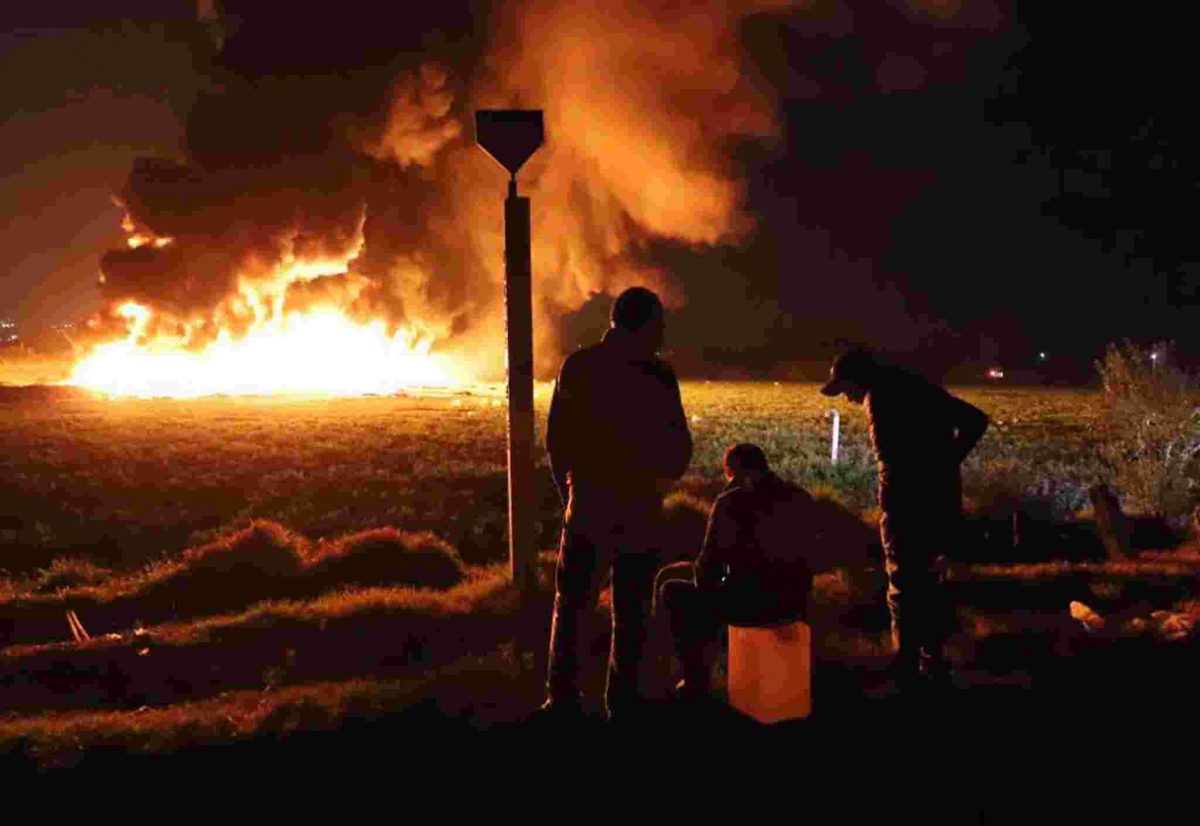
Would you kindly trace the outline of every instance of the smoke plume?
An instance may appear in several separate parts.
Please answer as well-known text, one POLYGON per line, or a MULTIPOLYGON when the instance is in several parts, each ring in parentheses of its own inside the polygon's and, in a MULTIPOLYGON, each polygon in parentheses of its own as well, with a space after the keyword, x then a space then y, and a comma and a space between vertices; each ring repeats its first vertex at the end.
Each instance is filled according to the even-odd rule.
POLYGON ((128 248, 103 255, 101 290, 110 307, 90 322, 99 339, 125 333, 131 320, 118 309, 132 301, 155 311, 143 335, 202 349, 222 333, 236 336, 276 314, 331 303, 353 318, 382 319, 470 359, 481 378, 502 372, 503 171, 474 145, 473 112, 475 108, 530 107, 546 112, 547 142, 521 173, 521 190, 532 198, 538 363, 543 374, 559 359, 558 321, 593 296, 642 282, 659 289, 670 307, 685 299, 670 274, 655 268, 645 251, 659 238, 699 246, 740 242, 754 229, 731 148, 740 139, 769 139, 776 134, 773 97, 745 71, 736 27, 750 13, 787 11, 792 2, 582 3, 548 0, 494 7, 485 16, 451 9, 442 28, 415 19, 411 31, 388 32, 383 12, 352 8, 300 10, 294 4, 202 1, 197 15, 221 50, 204 91, 188 116, 186 155, 175 159, 148 158, 138 161, 118 199, 127 211, 128 248))
MULTIPOLYGON (((114 338, 130 331, 192 351, 290 312, 332 305, 354 320, 380 320, 466 362, 479 379, 503 374, 503 205, 505 173, 474 144, 473 111, 479 108, 535 107, 545 111, 547 142, 520 173, 520 190, 532 198, 536 354, 539 372, 547 376, 562 355, 561 321, 598 293, 612 295, 635 283, 654 287, 672 308, 686 300, 678 280, 655 263, 654 246, 664 241, 700 248, 744 242, 755 230, 736 150, 741 142, 777 140, 777 93, 759 78, 740 38, 740 26, 752 15, 794 14, 802 4, 788 0, 582 3, 554 0, 501 4, 480 12, 475 4, 447 3, 406 21, 394 10, 352 0, 333 6, 302 6, 275 0, 202 0, 197 15, 218 50, 204 90, 187 116, 186 152, 179 159, 143 158, 117 197, 126 210, 129 247, 103 256, 101 289, 109 308, 90 322, 97 339, 114 338), (152 309, 134 327, 129 301, 152 309)), ((936 21, 965 15, 981 3, 895 0, 916 16, 936 21)))

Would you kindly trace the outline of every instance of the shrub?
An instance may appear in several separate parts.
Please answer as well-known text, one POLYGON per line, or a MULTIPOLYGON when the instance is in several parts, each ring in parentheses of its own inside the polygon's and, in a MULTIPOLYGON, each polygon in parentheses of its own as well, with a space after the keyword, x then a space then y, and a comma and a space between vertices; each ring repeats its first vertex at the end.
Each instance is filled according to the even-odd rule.
POLYGON ((395 584, 442 589, 453 587, 464 581, 465 571, 462 561, 453 547, 430 532, 404 532, 390 527, 362 531, 317 546, 305 560, 305 568, 310 575, 340 584, 375 585, 395 584))
POLYGON ((871 523, 841 501, 842 497, 840 492, 818 488, 811 491, 814 501, 808 524, 801 529, 805 532, 797 538, 805 543, 804 554, 811 568, 816 572, 828 571, 840 567, 860 568, 879 564, 877 522, 871 523))
POLYGON ((109 577, 112 572, 86 559, 67 557, 54 558, 48 567, 37 571, 35 589, 39 592, 53 592, 63 588, 68 588, 101 582, 109 577))
POLYGON ((1147 351, 1127 341, 1122 345, 1110 345, 1103 361, 1096 364, 1103 382, 1099 414, 1102 435, 1100 457, 1115 485, 1134 507, 1175 522, 1184 519, 1197 495, 1198 461, 1200 457, 1200 391, 1195 378, 1173 363, 1171 347, 1162 344, 1147 351))
POLYGON ((665 498, 662 509, 663 519, 661 546, 662 564, 682 559, 694 559, 699 553, 705 534, 711 502, 702 497, 685 490, 673 492, 665 498))
POLYGON ((250 570, 272 577, 287 577, 299 573, 299 556, 307 542, 303 537, 270 520, 254 520, 247 528, 221 537, 206 545, 185 551, 181 558, 185 568, 193 572, 208 572, 226 574, 250 570))

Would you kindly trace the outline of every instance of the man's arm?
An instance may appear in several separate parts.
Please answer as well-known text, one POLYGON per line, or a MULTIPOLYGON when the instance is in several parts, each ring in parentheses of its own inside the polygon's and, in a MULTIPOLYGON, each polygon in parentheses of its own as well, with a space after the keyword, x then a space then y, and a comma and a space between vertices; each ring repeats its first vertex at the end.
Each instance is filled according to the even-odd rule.
POLYGON ((731 555, 736 546, 738 538, 737 524, 731 512, 731 497, 723 495, 718 497, 711 511, 702 547, 695 564, 695 580, 698 587, 705 589, 719 587, 731 555))
POLYGON ((985 413, 972 405, 954 396, 948 396, 950 401, 949 410, 950 418, 955 435, 954 440, 956 451, 957 460, 960 464, 973 449, 986 431, 989 424, 989 418, 985 413))
POLYGON ((569 357, 561 367, 555 383, 548 414, 546 434, 546 446, 553 479, 564 506, 569 496, 567 477, 572 465, 571 456, 573 446, 576 442, 577 414, 577 401, 574 396, 573 375, 576 372, 569 357))

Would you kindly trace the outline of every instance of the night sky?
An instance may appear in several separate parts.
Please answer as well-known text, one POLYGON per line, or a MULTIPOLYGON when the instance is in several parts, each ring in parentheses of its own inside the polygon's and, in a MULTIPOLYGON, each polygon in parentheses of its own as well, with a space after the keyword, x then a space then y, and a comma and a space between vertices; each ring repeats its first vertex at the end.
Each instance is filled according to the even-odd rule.
MULTIPOLYGON (((672 315, 668 346, 681 374, 698 374, 716 365, 759 372, 789 362, 819 362, 845 341, 862 341, 939 371, 959 362, 1031 365, 1040 350, 1068 364, 1085 365, 1113 339, 1175 339, 1184 355, 1200 356, 1200 258, 1191 239, 1198 171, 1190 29, 1180 20, 1122 5, 1033 2, 817 2, 795 11, 751 16, 739 28, 743 69, 774 99, 781 128, 778 139, 746 139, 727 148, 748 188, 746 210, 758 219, 757 229, 741 246, 693 247, 678 241, 652 242, 639 251, 648 263, 669 269, 683 286, 687 303, 672 315)), ((96 274, 101 253, 120 244, 121 210, 110 202, 139 155, 184 156, 190 112, 208 81, 203 69, 215 48, 191 2, 113 0, 98 14, 91 3, 4 4, 0 23, 0 309, 31 325, 63 322, 97 307, 96 274)), ((489 39, 488 9, 440 3, 437 21, 390 8, 356 16, 359 4, 350 1, 319 15, 291 16, 276 2, 280 47, 223 59, 253 63, 255 71, 287 73, 297 61, 335 71, 378 59, 388 50, 434 51, 467 75, 489 39)), ((608 303, 600 298, 563 322, 569 340, 593 337, 608 303)), ((230 147, 243 139, 231 123, 230 147)))

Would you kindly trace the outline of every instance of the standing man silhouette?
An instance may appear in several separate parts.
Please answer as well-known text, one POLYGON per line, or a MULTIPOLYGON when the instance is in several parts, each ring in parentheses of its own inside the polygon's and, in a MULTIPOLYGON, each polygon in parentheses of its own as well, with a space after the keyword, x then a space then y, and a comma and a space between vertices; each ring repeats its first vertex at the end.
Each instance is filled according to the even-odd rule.
POLYGON ((670 480, 681 478, 691 459, 692 445, 675 372, 656 355, 663 342, 665 326, 663 306, 655 293, 639 286, 625 291, 613 302, 610 327, 600 343, 572 353, 561 366, 549 409, 546 443, 554 479, 566 508, 555 578, 555 598, 550 640, 545 713, 577 715, 582 711, 578 686, 580 621, 595 604, 603 574, 612 569, 612 628, 604 706, 610 719, 622 718, 640 700, 638 674, 658 557, 657 546, 662 494, 670 480))
POLYGON ((836 358, 829 381, 820 392, 829 397, 845 394, 852 402, 866 404, 871 439, 879 470, 878 499, 882 514, 880 529, 889 584, 887 598, 891 615, 893 644, 897 652, 892 670, 900 689, 916 687, 924 677, 945 682, 949 677, 943 650, 953 613, 935 568, 936 557, 950 553, 961 517, 960 465, 986 431, 989 421, 983 412, 917 375, 896 367, 880 365, 866 350, 854 349, 836 358))

